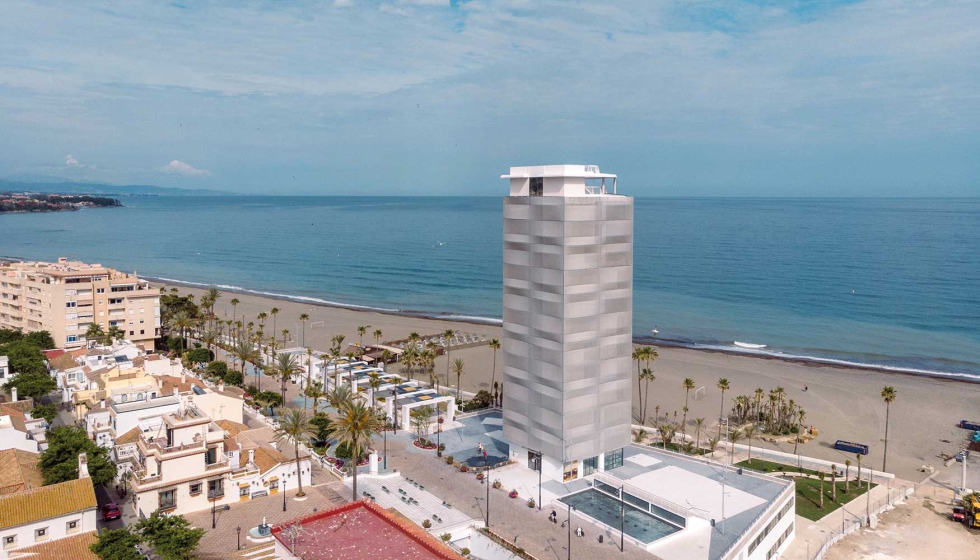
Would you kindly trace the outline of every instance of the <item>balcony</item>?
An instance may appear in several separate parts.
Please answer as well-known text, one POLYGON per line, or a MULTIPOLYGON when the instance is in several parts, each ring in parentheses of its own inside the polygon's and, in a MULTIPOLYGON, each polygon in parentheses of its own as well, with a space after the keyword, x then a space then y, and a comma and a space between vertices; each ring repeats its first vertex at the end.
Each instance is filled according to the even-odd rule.
POLYGON ((211 471, 226 468, 229 466, 229 462, 225 459, 223 460, 208 464, 206 464, 205 469, 207 471, 211 471))
POLYGON ((166 438, 151 438, 147 439, 141 439, 140 442, 149 450, 155 450, 162 454, 174 453, 201 448, 204 446, 204 441, 200 441, 175 445, 168 445, 166 438))

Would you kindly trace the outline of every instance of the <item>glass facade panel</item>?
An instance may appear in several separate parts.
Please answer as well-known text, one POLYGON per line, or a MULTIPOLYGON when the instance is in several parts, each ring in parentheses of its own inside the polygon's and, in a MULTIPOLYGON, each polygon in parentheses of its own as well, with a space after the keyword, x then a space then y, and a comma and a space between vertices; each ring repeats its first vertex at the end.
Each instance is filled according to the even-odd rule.
POLYGON ((583 476, 588 476, 595 472, 598 468, 598 456, 594 457, 588 458, 583 461, 583 476))
POLYGON ((617 449, 617 450, 611 451, 605 453, 604 469, 608 471, 623 466, 623 449, 617 449))

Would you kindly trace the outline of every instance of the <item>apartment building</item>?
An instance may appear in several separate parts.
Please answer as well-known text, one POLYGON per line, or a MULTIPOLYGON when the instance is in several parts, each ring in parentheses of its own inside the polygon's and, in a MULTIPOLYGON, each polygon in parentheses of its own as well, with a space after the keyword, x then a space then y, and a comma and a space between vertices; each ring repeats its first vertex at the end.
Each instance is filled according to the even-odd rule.
POLYGON ((139 279, 135 273, 129 274, 96 264, 90 264, 59 258, 57 263, 38 262, 0 263, 0 328, 16 329, 24 332, 49 331, 59 348, 74 348, 86 344, 85 334, 91 322, 98 323, 106 330, 115 325, 124 332, 125 338, 143 346, 147 350, 153 350, 154 340, 160 333, 160 290, 149 286, 147 281, 139 279))

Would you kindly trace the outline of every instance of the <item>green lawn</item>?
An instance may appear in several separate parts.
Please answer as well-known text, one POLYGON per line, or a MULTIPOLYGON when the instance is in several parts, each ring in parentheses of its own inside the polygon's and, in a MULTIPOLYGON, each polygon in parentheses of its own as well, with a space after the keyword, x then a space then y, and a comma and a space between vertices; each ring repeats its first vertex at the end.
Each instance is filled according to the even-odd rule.
MULTIPOLYGON (((855 482, 851 480, 849 493, 844 492, 845 482, 839 478, 837 482, 837 502, 833 501, 829 474, 824 483, 824 508, 820 510, 820 480, 801 477, 794 477, 796 488, 796 513, 808 519, 815 521, 838 509, 858 496, 864 495, 867 490, 867 485, 858 489, 855 482)), ((748 461, 738 462, 736 466, 763 473, 778 473, 782 472, 793 473, 799 472, 812 475, 817 475, 817 471, 760 459, 753 459, 750 465, 748 461)))
MULTIPOLYGON (((859 490, 852 480, 849 493, 844 493, 844 482, 839 480, 836 484, 837 490, 836 494, 837 500, 836 502, 831 499, 831 485, 828 478, 824 483, 824 509, 819 509, 820 497, 820 481, 816 479, 802 478, 796 478, 796 513, 812 521, 816 521, 858 497, 864 495, 868 490, 867 483, 859 490)), ((877 486, 872 483, 872 487, 877 486)))
POLYGON ((746 469, 764 473, 797 472, 816 475, 818 472, 810 469, 802 469, 792 465, 788 465, 760 459, 754 458, 750 462, 746 460, 736 464, 737 467, 741 467, 746 469))

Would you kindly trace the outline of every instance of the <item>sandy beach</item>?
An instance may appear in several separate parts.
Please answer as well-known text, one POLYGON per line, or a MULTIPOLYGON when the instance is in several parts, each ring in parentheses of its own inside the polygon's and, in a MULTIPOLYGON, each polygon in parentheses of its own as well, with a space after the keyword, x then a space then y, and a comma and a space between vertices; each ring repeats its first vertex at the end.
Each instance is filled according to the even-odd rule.
MULTIPOLYGON (((685 397, 682 380, 690 376, 698 387, 705 387, 704 396, 696 400, 691 392, 688 420, 704 416, 710 425, 716 425, 722 397, 716 386, 718 378, 728 378, 731 388, 725 395, 725 410, 729 410, 735 395, 751 395, 757 387, 768 390, 783 386, 787 395, 806 410, 807 423, 819 429, 821 435, 800 448, 803 455, 841 462, 854 457, 831 448, 838 438, 870 445, 871 451, 865 462, 881 469, 886 409, 879 392, 887 384, 897 389, 898 397, 891 407, 888 470, 905 479, 919 481, 927 475, 917 471, 923 465, 941 466, 940 452, 954 454, 970 433, 955 426, 961 419, 980 420, 980 384, 895 373, 807 364, 671 347, 659 347, 659 358, 651 365, 657 379, 650 384, 647 417, 659 404, 661 416, 676 410, 680 419, 685 397)), ((289 346, 298 346, 302 327, 297 317, 304 312, 311 316, 305 330, 305 343, 315 349, 327 349, 334 334, 345 334, 347 342, 358 341, 357 326, 370 326, 363 342, 374 343, 371 333, 378 328, 383 334, 382 341, 402 339, 414 330, 423 335, 436 334, 448 329, 500 338, 501 330, 498 326, 426 319, 306 304, 245 294, 224 292, 215 307, 218 317, 244 316, 246 322, 255 320, 256 314, 277 307, 281 310, 276 319, 276 330, 289 329, 295 343, 289 346), (233 311, 230 301, 232 297, 240 301, 233 311)), ((487 345, 453 351, 452 358, 462 357, 467 366, 461 383, 468 392, 491 386, 494 353, 487 345)), ((446 358, 437 359, 435 369, 445 384, 446 358)), ((177 286, 181 294, 194 293, 197 300, 204 290, 177 286)), ((501 354, 497 354, 496 380, 501 381, 501 354)), ((634 408, 638 407, 637 386, 634 377, 634 408)), ((770 447, 774 445, 757 441, 753 445, 770 447)), ((267 321, 267 332, 271 332, 271 316, 267 321)), ((792 452, 791 443, 780 448, 792 452)), ((449 385, 455 387, 454 374, 449 385)))

